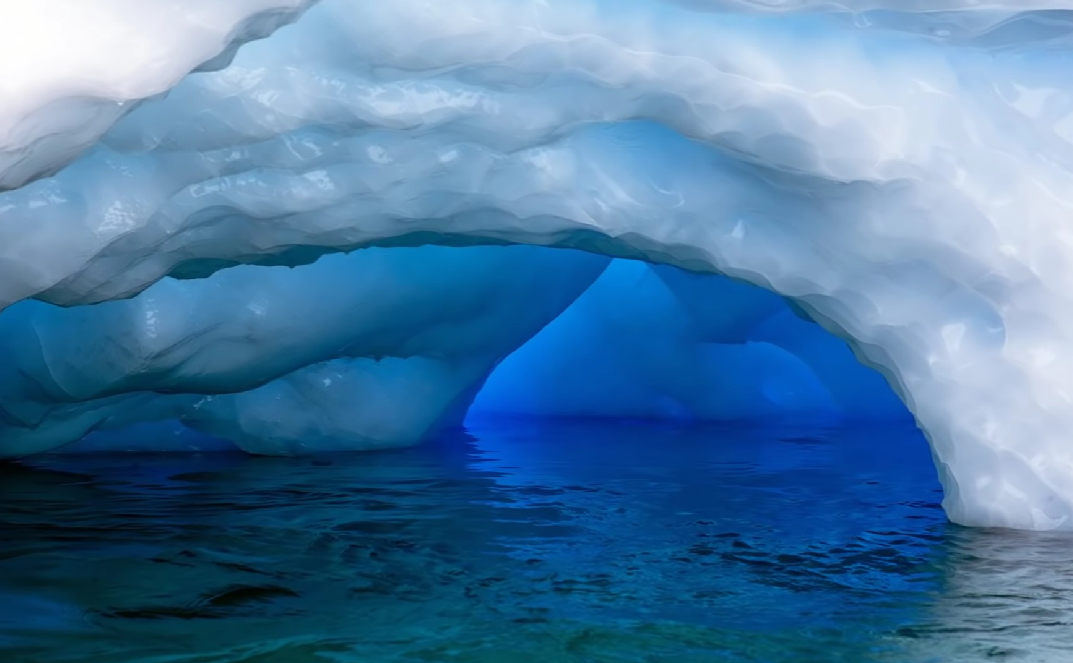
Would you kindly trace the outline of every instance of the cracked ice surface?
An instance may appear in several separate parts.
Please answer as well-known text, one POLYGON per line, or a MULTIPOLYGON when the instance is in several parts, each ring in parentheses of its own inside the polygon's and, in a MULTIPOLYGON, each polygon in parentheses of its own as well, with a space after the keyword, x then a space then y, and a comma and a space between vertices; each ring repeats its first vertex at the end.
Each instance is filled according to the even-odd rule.
MULTIPOLYGON (((0 195, 0 307, 31 298, 67 306, 132 296, 166 276, 202 277, 237 263, 299 265, 327 253, 380 245, 524 243, 573 248, 740 277, 788 296, 887 376, 929 435, 952 519, 966 524, 1073 529, 1073 317, 1068 315, 1073 284, 1071 2, 1056 0, 775 2, 763 0, 459 0, 455 2, 324 0, 268 38, 247 43, 226 67, 230 45, 264 34, 295 16, 305 3, 261 0, 197 3, 186 21, 154 12, 166 3, 95 2, 93 20, 108 21, 110 43, 131 46, 101 50, 67 38, 95 25, 57 0, 48 1, 39 15, 5 8, 3 27, 13 34, 51 34, 40 17, 54 18, 56 38, 0 43, 27 52, 27 61, 4 56, 0 109, 0 187, 14 189, 0 195), (91 144, 80 158, 53 176, 43 178, 91 144), (159 97, 186 72, 212 62, 159 97)), ((45 404, 31 422, 58 422, 45 404)))

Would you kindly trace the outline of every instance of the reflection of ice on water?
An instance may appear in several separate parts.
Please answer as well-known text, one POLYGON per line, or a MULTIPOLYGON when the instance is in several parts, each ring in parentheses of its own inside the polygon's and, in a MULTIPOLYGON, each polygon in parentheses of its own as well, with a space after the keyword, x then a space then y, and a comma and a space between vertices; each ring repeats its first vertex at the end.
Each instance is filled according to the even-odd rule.
POLYGON ((497 663, 562 661, 710 663, 718 659, 785 663, 971 661, 1006 651, 1036 654, 1012 660, 1065 661, 1073 558, 1061 537, 962 530, 945 524, 926 446, 915 431, 692 431, 650 426, 536 425, 515 423, 477 427, 474 436, 399 452, 308 460, 262 459, 219 454, 196 457, 38 459, 36 468, 0 468, 0 599, 26 616, 0 619, 0 660, 42 663, 266 663, 426 661, 497 663))
POLYGON ((945 542, 948 552, 943 567, 943 583, 919 621, 900 630, 898 634, 908 652, 919 652, 919 660, 932 660, 947 663, 967 663, 985 660, 1006 660, 1027 663, 1067 663, 1073 660, 1073 536, 1068 533, 1041 533, 951 528, 945 542))

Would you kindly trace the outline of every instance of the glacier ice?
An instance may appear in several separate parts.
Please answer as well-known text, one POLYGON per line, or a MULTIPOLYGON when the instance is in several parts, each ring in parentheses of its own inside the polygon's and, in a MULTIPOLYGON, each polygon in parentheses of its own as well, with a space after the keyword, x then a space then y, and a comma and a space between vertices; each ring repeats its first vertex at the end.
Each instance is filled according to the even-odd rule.
POLYGON ((363 449, 413 444, 440 425, 460 422, 471 399, 497 363, 565 309, 601 273, 608 259, 594 254, 522 246, 453 248, 373 249, 333 255, 299 268, 236 267, 199 280, 162 280, 137 297, 90 306, 66 308, 28 299, 0 312, 0 342, 7 359, 0 367, 0 437, 4 455, 23 455, 46 451, 77 441, 90 432, 148 421, 177 419, 195 429, 230 439, 249 452, 285 453, 322 450, 327 439, 334 448, 363 449))
MULTIPOLYGON (((459 0, 452 3, 270 0, 175 3, 101 0, 90 11, 70 0, 43 0, 5 9, 0 26, 0 190, 0 305, 7 360, 3 385, 4 453, 36 451, 138 416, 177 418, 268 450, 392 423, 360 418, 342 395, 325 396, 327 415, 272 428, 273 403, 287 401, 311 413, 309 388, 336 375, 355 392, 435 383, 445 390, 415 428, 433 427, 475 391, 497 361, 565 309, 603 267, 576 257, 518 259, 529 280, 510 281, 515 259, 487 257, 487 286, 449 284, 456 267, 417 267, 412 289, 443 286, 447 299, 468 291, 489 306, 481 320, 506 319, 487 353, 479 343, 455 350, 475 363, 464 374, 444 373, 440 352, 377 356, 375 348, 347 354, 326 340, 272 338, 254 358, 246 340, 209 351, 214 330, 229 333, 225 308, 199 319, 188 307, 212 308, 214 284, 245 278, 270 290, 310 269, 346 270, 339 252, 360 263, 367 251, 436 251, 401 247, 531 244, 648 261, 692 326, 731 338, 744 319, 723 320, 665 268, 727 275, 774 291, 793 303, 750 331, 747 342, 768 348, 767 365, 797 365, 796 379, 822 382, 837 410, 868 408, 871 402, 838 401, 848 375, 837 348, 790 331, 801 314, 846 340, 859 360, 883 373, 929 437, 951 519, 964 524, 1073 529, 1073 318, 1067 316, 1073 260, 1071 17, 1069 0, 786 0, 459 0), (175 351, 128 337, 135 314, 167 319, 175 351), (191 364, 155 362, 189 351, 191 364)), ((316 315, 292 311, 293 327, 315 324, 336 291, 294 287, 287 302, 322 301, 316 315)), ((468 329, 441 309, 421 323, 445 325, 436 344, 450 345, 468 329)), ((426 300, 416 291, 394 300, 386 289, 382 298, 406 311, 426 300)), ((518 389, 497 391, 503 406, 524 407, 518 389)), ((704 351, 742 353, 714 335, 704 351)), ((689 417, 724 407, 714 403, 685 405, 689 417)), ((681 397, 659 405, 681 413, 681 397)))

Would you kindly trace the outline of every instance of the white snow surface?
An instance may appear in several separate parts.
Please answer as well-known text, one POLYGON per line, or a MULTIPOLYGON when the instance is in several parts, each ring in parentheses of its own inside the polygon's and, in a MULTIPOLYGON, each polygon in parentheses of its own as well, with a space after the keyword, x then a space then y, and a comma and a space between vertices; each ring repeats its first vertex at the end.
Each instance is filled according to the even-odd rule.
MULTIPOLYGON (((210 0, 186 2, 38 0, 0 5, 0 190, 0 264, 0 304, 5 316, 46 302, 69 306, 128 298, 166 277, 201 278, 235 264, 303 265, 323 254, 375 246, 536 244, 649 261, 744 279, 788 296, 888 377, 929 436, 951 519, 962 524, 1073 530, 1073 85, 1072 2, 1059 0, 825 1, 795 0, 466 0, 320 1, 210 0)), ((2 415, 28 431, 56 426, 55 405, 145 391, 64 391, 19 396, 38 414, 2 415)), ((150 388, 257 400, 258 381, 189 387, 162 382, 150 388)), ((570 281, 544 312, 549 320, 585 287, 570 281)), ((287 386, 291 395, 330 368, 319 364, 287 386)), ((364 362, 371 354, 327 355, 317 361, 364 362)), ((6 454, 40 448, 5 436, 6 454)), ((37 323, 17 333, 55 333, 37 323)), ((234 428, 235 416, 205 417, 234 428)))
POLYGON ((266 35, 298 16, 313 0, 112 0, 88 2, 81 0, 45 0, 25 2, 9 1, 0 4, 0 191, 16 187, 39 176, 52 173, 98 139, 111 124, 142 100, 165 92, 194 69, 225 65, 239 44, 266 35))

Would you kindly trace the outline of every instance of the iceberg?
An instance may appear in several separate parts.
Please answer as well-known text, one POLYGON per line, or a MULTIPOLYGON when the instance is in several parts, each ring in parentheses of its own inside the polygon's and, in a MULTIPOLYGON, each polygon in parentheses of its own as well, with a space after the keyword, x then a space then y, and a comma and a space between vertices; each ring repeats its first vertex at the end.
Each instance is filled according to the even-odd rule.
POLYGON ((43 0, 4 9, 0 30, 0 341, 7 359, 0 382, 0 454, 47 452, 98 430, 172 420, 262 454, 411 444, 473 411, 712 420, 798 414, 880 420, 905 414, 870 369, 878 371, 928 436, 951 520, 967 525, 1073 530, 1073 318, 1067 314, 1073 277, 1073 122, 1069 68, 1073 2, 1066 0, 785 0, 460 0, 452 3, 273 0, 157 2, 43 0), (587 354, 593 387, 619 382, 622 393, 546 389, 551 358, 582 352, 595 327, 621 331, 620 344, 587 354), (644 281, 634 321, 601 315, 601 302, 634 276, 644 281))

